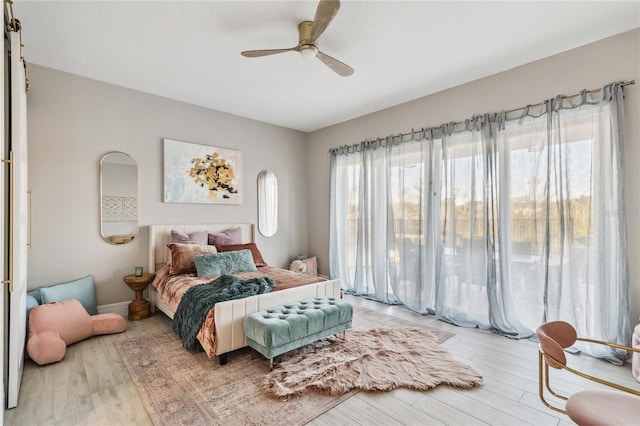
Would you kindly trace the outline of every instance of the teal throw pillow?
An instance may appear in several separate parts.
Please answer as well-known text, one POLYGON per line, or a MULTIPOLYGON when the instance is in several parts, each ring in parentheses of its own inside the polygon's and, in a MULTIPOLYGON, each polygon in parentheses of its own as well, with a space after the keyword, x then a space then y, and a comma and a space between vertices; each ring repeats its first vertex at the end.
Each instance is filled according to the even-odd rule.
POLYGON ((33 296, 28 293, 27 294, 26 302, 27 308, 27 323, 28 323, 30 312, 34 307, 39 306, 38 300, 33 296))
POLYGON ((41 288, 42 303, 60 302, 69 299, 76 299, 81 303, 90 315, 95 315, 98 313, 96 300, 95 296, 94 279, 93 275, 89 275, 83 278, 69 282, 54 285, 41 288))
POLYGON ((40 288, 27 292, 27 296, 29 296, 33 298, 37 301, 38 304, 42 304, 41 293, 41 289, 40 288))
POLYGON ((241 250, 239 251, 226 252, 220 253, 202 254, 194 256, 194 263, 199 277, 208 276, 215 276, 228 274, 232 274, 238 272, 252 272, 257 270, 250 250, 241 250))

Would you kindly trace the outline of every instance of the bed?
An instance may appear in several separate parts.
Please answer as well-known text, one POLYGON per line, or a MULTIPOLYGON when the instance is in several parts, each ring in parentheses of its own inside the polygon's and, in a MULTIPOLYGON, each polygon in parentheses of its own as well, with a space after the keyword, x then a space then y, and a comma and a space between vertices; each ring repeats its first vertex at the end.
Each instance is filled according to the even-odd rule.
MULTIPOLYGON (((217 303, 213 311, 213 336, 209 336, 215 345, 215 353, 221 365, 227 363, 229 352, 247 346, 243 328, 243 322, 246 315, 275 306, 298 301, 309 298, 324 296, 331 297, 340 297, 340 285, 338 280, 326 280, 312 283, 248 297, 243 299, 231 300, 217 303)), ((162 271, 161 267, 165 265, 170 257, 170 251, 167 245, 170 240, 171 231, 175 230, 185 234, 189 234, 201 231, 216 233, 235 228, 240 228, 242 243, 254 242, 254 226, 250 224, 172 224, 168 225, 149 225, 149 261, 148 268, 150 272, 162 271)), ((163 299, 153 285, 149 287, 149 296, 152 312, 158 309, 171 318, 175 316, 175 304, 163 299)), ((273 269, 259 267, 258 271, 268 274, 272 272, 279 273, 273 269)), ((290 271, 279 270, 283 274, 294 274, 290 271)), ((274 277, 277 283, 279 278, 274 277)))

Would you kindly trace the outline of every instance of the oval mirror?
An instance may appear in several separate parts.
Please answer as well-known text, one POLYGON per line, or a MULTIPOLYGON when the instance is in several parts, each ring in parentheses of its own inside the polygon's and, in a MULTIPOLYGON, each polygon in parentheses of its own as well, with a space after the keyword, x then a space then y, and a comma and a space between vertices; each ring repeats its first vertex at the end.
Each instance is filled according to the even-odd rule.
POLYGON ((121 152, 109 152, 103 156, 100 162, 100 203, 101 235, 109 244, 125 244, 133 240, 138 235, 138 181, 137 164, 129 155, 121 152))
POLYGON ((260 233, 266 237, 271 237, 276 233, 278 225, 278 196, 277 179, 274 173, 268 170, 263 170, 258 176, 258 228, 260 233))

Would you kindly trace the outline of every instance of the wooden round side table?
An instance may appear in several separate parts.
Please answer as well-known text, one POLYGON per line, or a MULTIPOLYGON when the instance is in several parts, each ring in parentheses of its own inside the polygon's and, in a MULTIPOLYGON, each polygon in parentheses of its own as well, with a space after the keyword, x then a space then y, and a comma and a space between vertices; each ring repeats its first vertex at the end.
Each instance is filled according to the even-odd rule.
POLYGON ((153 280, 156 274, 151 273, 145 273, 141 276, 137 276, 133 274, 127 275, 123 277, 124 282, 135 292, 135 299, 128 305, 128 318, 132 321, 145 319, 149 317, 150 313, 150 305, 148 301, 143 298, 143 292, 153 280))

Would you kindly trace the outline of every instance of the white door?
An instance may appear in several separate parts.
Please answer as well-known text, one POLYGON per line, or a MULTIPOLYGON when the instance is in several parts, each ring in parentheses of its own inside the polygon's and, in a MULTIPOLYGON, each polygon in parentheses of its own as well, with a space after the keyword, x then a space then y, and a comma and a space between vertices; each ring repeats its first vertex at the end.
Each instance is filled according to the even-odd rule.
MULTIPOLYGON (((5 202, 7 191, 5 176, 6 165, 3 161, 3 167, 0 167, 0 241, 3 241, 0 245, 0 272, 2 276, 3 285, 0 289, 0 337, 2 337, 2 342, 6 342, 4 322, 6 314, 4 307, 5 281, 8 277, 8 265, 5 257, 6 253, 5 249, 6 245, 7 237, 4 226, 8 207, 5 202)), ((5 98, 6 94, 4 90, 5 86, 5 77, 4 73, 5 67, 5 57, 3 48, 3 52, 0 56, 0 68, 2 71, 3 80, 0 86, 0 91, 2 102, 0 109, 0 137, 2 142, 0 145, 0 155, 4 161, 8 158, 8 144, 5 138, 5 98)), ((3 381, 0 390, 0 398, 3 408, 5 407, 5 391, 7 380, 5 366, 5 351, 4 346, 0 350, 0 366, 3 372, 3 381)), ((3 28, 5 28, 5 15, 3 9, 3 28)), ((0 418, 0 425, 3 425, 3 415, 0 418)))
POLYGON ((12 289, 10 293, 9 308, 9 331, 8 376, 7 394, 8 408, 14 408, 17 404, 23 368, 26 333, 27 252, 30 208, 29 204, 27 166, 26 107, 26 90, 24 64, 21 58, 20 34, 16 32, 10 32, 11 61, 11 146, 13 154, 12 163, 11 184, 12 216, 10 258, 12 270, 12 289))

